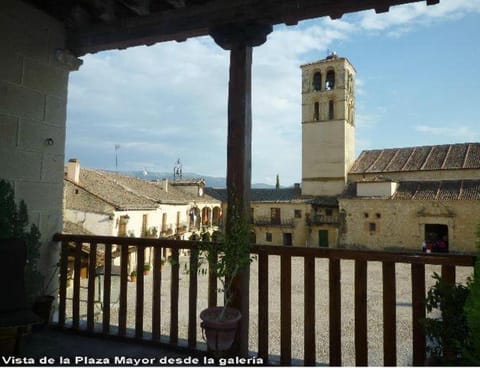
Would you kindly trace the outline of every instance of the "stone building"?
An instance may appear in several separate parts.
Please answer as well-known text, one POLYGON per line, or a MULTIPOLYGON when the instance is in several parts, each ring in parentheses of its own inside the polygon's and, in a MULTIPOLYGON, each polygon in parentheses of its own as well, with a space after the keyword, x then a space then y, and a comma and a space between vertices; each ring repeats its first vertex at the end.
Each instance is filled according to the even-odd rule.
POLYGON ((382 249, 386 247, 397 247, 418 249, 424 240, 431 241, 445 239, 452 251, 471 251, 475 250, 476 228, 480 223, 480 143, 466 143, 460 144, 415 147, 396 149, 375 150, 362 152, 350 171, 348 188, 339 199, 339 207, 345 216, 345 226, 340 242, 346 246, 361 245, 382 249))
MULTIPOLYGON (((256 242, 261 244, 389 249, 397 248, 419 250, 423 241, 434 242, 444 239, 450 251, 471 251, 475 250, 476 228, 480 221, 480 143, 469 143, 363 151, 355 161, 355 69, 349 61, 332 53, 325 59, 301 66, 302 72, 302 185, 296 184, 295 188, 251 189, 251 213, 256 242)), ((208 189, 212 195, 226 203, 226 194, 208 189)))
MULTIPOLYGON (((173 181, 164 180, 154 182, 101 170, 81 168, 78 160, 72 159, 68 162, 64 183, 64 230, 75 229, 76 234, 86 233, 96 235, 181 239, 186 240, 194 233, 217 230, 221 223, 221 202, 203 193, 204 181, 179 181, 179 186, 173 181)), ((151 262, 151 252, 147 247, 146 254, 147 263, 151 262)), ((135 264, 135 254, 131 254, 130 264, 135 264)))
POLYGON ((221 203, 203 192, 204 181, 181 181, 179 187, 175 181, 170 182, 166 179, 159 181, 150 181, 101 170, 86 168, 80 168, 79 160, 73 159, 68 162, 64 190, 64 220, 75 224, 96 235, 150 237, 166 237, 186 239, 194 232, 215 230, 219 227, 221 219, 221 203))

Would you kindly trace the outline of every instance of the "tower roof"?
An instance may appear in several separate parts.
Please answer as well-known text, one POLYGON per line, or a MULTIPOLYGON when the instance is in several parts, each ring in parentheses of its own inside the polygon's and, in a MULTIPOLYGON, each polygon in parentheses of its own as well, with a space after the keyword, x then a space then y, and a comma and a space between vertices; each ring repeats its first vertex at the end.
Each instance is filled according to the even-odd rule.
POLYGON ((341 61, 347 62, 353 69, 356 73, 356 70, 353 65, 349 60, 348 58, 338 56, 336 53, 332 53, 323 59, 316 61, 307 63, 300 65, 300 68, 302 68, 318 64, 324 64, 341 61))

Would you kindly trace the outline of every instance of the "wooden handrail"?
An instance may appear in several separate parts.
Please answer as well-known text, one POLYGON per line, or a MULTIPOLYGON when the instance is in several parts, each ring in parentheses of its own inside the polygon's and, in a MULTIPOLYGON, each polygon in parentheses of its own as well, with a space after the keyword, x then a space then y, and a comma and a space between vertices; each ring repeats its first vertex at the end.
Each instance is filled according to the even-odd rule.
MULTIPOLYGON (((423 365, 426 354, 426 342, 421 320, 425 317, 426 265, 440 265, 443 277, 450 283, 455 283, 456 266, 474 267, 476 256, 469 254, 428 254, 403 251, 384 251, 252 245, 250 253, 258 255, 258 285, 253 286, 258 288, 258 354, 267 364, 269 357, 269 340, 271 325, 269 318, 269 259, 278 255, 280 259, 280 364, 289 365, 293 360, 292 351, 292 276, 297 270, 292 268, 292 257, 303 258, 304 322, 304 364, 312 365, 316 364, 316 314, 316 298, 315 291, 316 259, 328 259, 329 315, 329 364, 342 365, 342 332, 341 260, 354 260, 354 272, 355 364, 368 365, 368 350, 367 271, 369 262, 382 262, 383 342, 383 365, 388 366, 397 365, 396 316, 396 263, 411 264, 412 327, 412 357, 414 365, 423 365)), ((59 326, 67 327, 66 319, 67 309, 72 319, 71 328, 106 335, 128 336, 127 323, 128 258, 130 249, 138 249, 134 331, 136 340, 146 338, 160 343, 161 295, 162 276, 161 271, 162 251, 166 248, 171 250, 171 259, 170 292, 170 327, 167 342, 173 346, 182 345, 179 338, 180 250, 189 250, 190 258, 187 262, 191 270, 196 269, 200 242, 160 239, 56 234, 53 240, 62 242, 62 249, 59 300, 59 326), (95 272, 91 267, 88 272, 87 308, 85 324, 80 313, 80 270, 84 265, 81 260, 85 251, 90 252, 87 257, 89 265, 97 266, 99 246, 104 248, 103 315, 101 333, 94 325, 94 318, 95 272), (120 290, 118 314, 118 329, 111 328, 110 307, 112 279, 112 255, 120 249, 120 290), (146 247, 152 247, 154 263, 151 294, 144 295, 143 267, 146 247), (144 302, 152 298, 152 335, 144 334, 144 302), (67 275, 69 261, 75 272, 73 283, 72 302, 67 305, 67 275)), ((195 272, 190 272, 188 286, 188 331, 187 342, 190 349, 197 349, 197 318, 198 278, 195 272)), ((216 305, 217 293, 217 281, 214 273, 208 274, 208 305, 216 305)))

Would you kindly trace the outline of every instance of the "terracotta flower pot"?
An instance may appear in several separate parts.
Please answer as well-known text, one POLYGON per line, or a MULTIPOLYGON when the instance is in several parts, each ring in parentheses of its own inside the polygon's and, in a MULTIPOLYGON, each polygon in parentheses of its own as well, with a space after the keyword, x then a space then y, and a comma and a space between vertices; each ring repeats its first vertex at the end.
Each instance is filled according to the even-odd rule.
POLYGON ((236 309, 227 307, 224 318, 220 320, 219 317, 225 307, 212 307, 204 310, 200 313, 201 325, 200 325, 204 333, 204 338, 207 342, 208 347, 212 350, 217 351, 223 351, 228 350, 232 346, 241 316, 241 312, 236 309))

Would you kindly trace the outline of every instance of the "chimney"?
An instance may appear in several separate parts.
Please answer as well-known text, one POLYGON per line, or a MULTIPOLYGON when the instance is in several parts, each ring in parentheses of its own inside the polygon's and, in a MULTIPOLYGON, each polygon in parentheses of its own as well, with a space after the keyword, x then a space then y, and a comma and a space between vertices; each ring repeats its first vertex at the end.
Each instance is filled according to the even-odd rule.
POLYGON ((294 183, 294 188, 297 195, 301 195, 301 190, 300 183, 294 183))
POLYGON ((168 178, 164 178, 162 181, 162 186, 164 191, 168 193, 168 178))
POLYGON ((77 184, 79 184, 80 174, 80 161, 77 159, 70 159, 67 164, 67 179, 77 184))

